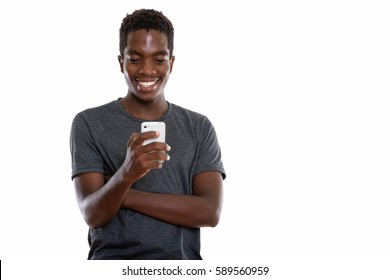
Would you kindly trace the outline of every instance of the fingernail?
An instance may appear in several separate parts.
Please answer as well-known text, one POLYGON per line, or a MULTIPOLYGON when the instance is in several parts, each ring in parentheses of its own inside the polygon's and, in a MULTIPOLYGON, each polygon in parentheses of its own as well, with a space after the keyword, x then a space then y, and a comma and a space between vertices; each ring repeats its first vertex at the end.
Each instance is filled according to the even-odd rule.
POLYGON ((168 144, 167 146, 167 151, 170 151, 171 149, 171 148, 168 144))

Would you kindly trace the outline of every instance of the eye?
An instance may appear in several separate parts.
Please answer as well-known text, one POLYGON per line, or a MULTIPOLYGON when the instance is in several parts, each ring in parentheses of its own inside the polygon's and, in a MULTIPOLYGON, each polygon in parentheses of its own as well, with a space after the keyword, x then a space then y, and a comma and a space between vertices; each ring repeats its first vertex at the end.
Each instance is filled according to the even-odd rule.
POLYGON ((156 58, 155 61, 156 64, 165 64, 167 60, 164 58, 156 58))
POLYGON ((130 58, 127 60, 131 63, 136 64, 141 62, 141 59, 137 58, 130 58))
POLYGON ((141 62, 141 58, 138 56, 133 55, 129 55, 126 57, 128 62, 134 64, 140 63, 141 62))

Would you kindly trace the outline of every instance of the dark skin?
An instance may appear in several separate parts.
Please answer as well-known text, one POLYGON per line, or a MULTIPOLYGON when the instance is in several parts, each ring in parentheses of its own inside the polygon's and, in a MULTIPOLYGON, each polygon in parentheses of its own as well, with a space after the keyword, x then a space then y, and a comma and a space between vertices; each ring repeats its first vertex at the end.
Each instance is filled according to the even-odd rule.
MULTIPOLYGON (((170 147, 167 143, 156 142, 143 146, 143 140, 158 137, 157 132, 133 133, 128 141, 127 154, 123 164, 111 178, 107 177, 100 173, 85 173, 75 177, 74 182, 78 204, 85 220, 89 227, 98 228, 108 223, 121 208, 127 208, 178 226, 195 227, 216 226, 219 221, 222 204, 222 191, 223 181, 220 173, 215 171, 204 172, 194 176, 192 195, 163 194, 140 191, 130 188, 134 183, 153 169, 163 169, 164 162, 168 160, 170 147)), ((128 88, 127 96, 121 100, 121 104, 128 113, 145 120, 157 120, 167 112, 168 106, 164 96, 164 89, 172 69, 175 58, 169 52, 167 39, 166 35, 155 30, 137 30, 128 35, 127 46, 124 51, 124 55, 118 57, 121 71, 124 75, 128 88)))

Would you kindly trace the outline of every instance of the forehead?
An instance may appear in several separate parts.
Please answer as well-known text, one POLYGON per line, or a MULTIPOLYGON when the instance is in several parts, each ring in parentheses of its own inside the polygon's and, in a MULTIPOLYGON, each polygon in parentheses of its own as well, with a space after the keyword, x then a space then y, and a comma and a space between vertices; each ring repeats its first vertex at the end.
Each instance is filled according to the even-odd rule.
POLYGON ((148 31, 144 29, 140 29, 129 33, 127 37, 127 46, 125 50, 126 52, 131 50, 143 53, 155 52, 168 51, 168 41, 167 36, 163 33, 152 29, 148 31))

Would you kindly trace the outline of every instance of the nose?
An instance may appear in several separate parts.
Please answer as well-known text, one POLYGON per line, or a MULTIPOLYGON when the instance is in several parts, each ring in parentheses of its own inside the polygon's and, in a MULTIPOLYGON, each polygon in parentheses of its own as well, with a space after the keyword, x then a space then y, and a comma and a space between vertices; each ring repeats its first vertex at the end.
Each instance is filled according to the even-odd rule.
POLYGON ((149 76, 155 74, 156 74, 156 70, 154 69, 154 65, 151 61, 145 60, 140 64, 140 66, 138 72, 140 75, 144 75, 149 76))

